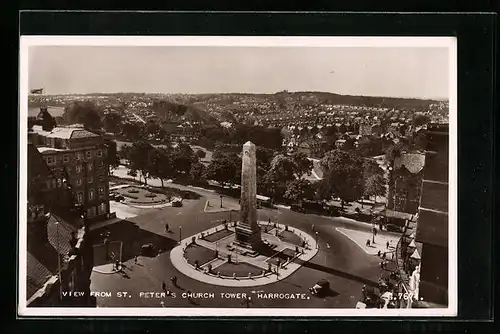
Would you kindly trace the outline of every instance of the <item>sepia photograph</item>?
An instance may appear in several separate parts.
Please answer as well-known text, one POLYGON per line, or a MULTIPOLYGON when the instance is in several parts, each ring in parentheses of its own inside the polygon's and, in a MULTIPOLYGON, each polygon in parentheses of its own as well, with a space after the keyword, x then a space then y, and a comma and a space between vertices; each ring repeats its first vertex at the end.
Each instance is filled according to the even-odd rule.
POLYGON ((457 59, 455 38, 436 37, 151 37, 21 36, 20 47, 19 276, 18 313, 25 316, 457 316, 457 59))

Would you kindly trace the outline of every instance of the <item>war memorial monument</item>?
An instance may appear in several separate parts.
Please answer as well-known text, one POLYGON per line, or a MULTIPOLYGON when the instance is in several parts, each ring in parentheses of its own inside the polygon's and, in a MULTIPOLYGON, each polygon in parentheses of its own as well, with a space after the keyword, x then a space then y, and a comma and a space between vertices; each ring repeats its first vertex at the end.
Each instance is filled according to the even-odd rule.
POLYGON ((318 251, 316 241, 312 236, 296 228, 292 228, 282 222, 258 220, 256 182, 256 147, 251 141, 243 144, 242 162, 240 209, 239 221, 222 221, 219 225, 184 239, 171 251, 170 258, 176 269, 185 275, 200 281, 223 286, 255 286, 269 284, 285 278, 300 268, 302 264, 311 259, 318 251))

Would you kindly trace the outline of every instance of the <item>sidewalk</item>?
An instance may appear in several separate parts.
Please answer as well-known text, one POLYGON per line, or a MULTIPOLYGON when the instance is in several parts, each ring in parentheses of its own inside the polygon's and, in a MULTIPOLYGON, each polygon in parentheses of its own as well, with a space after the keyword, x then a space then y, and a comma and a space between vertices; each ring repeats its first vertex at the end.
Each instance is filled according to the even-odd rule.
MULTIPOLYGON (((220 212, 235 211, 239 211, 240 209, 240 205, 226 199, 224 202, 222 207, 220 207, 220 203, 217 201, 213 201, 207 200, 205 204, 204 212, 211 213, 220 212)), ((239 215, 235 215, 236 218, 239 215)))
POLYGON ((375 244, 371 244, 372 238, 372 232, 353 230, 342 228, 336 228, 334 229, 348 238, 352 241, 366 253, 372 255, 376 255, 380 249, 381 253, 387 252, 387 258, 391 259, 392 255, 390 254, 394 252, 399 239, 399 237, 378 233, 375 237, 375 244), (370 240, 370 246, 365 245, 367 240, 370 240), (389 242, 389 248, 386 248, 387 242, 389 242))

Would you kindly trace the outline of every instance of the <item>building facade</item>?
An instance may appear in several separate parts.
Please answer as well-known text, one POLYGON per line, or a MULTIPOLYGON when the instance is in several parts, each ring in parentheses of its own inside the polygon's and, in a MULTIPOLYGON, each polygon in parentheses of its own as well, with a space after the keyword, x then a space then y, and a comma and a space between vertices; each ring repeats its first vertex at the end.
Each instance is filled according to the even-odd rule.
POLYGON ((448 236, 449 232, 448 197, 449 144, 448 125, 437 124, 429 126, 427 132, 426 163, 422 185, 422 194, 419 209, 415 240, 417 244, 421 244, 422 251, 421 256, 420 271, 419 294, 422 300, 429 303, 444 305, 448 305, 448 253, 449 243, 448 236))
POLYGON ((46 128, 36 124, 29 133, 30 140, 41 154, 46 164, 50 169, 54 177, 46 180, 45 191, 49 192, 64 187, 69 191, 64 192, 58 199, 57 205, 71 209, 77 204, 84 208, 86 217, 90 221, 95 221, 107 219, 110 213, 109 204, 109 179, 108 172, 109 168, 106 159, 108 153, 106 144, 101 136, 81 128, 75 127, 66 127, 46 128))
POLYGON ((86 307, 95 306, 95 298, 90 298, 90 277, 93 265, 93 248, 88 239, 88 225, 77 215, 63 217, 58 214, 58 209, 63 208, 57 205, 58 199, 64 197, 65 190, 64 186, 52 188, 52 181, 57 179, 45 162, 42 156, 33 143, 28 142, 28 148, 27 228, 26 289, 27 307, 67 306, 86 307), (83 292, 79 297, 69 297, 74 291, 83 292), (49 183, 51 188, 46 187, 49 183))
POLYGON ((389 174, 389 185, 388 208, 395 211, 413 214, 417 214, 420 198, 421 184, 423 176, 423 170, 425 163, 425 155, 422 153, 403 153, 394 158, 392 168, 389 174))

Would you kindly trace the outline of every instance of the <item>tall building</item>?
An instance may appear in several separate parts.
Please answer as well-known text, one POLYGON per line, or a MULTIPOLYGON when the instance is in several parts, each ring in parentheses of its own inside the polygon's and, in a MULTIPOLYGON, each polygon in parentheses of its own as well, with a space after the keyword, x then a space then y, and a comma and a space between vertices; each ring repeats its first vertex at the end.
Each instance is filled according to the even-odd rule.
POLYGON ((68 215, 64 218, 58 214, 55 203, 64 196, 65 191, 64 187, 52 188, 53 182, 57 179, 45 162, 33 143, 29 142, 27 148, 28 161, 27 218, 26 296, 28 307, 65 306, 95 306, 95 299, 90 297, 90 277, 93 265, 92 246, 87 239, 88 232, 86 224, 76 214, 72 216, 68 215), (85 292, 78 297, 69 297, 69 292, 85 292))
POLYGON ((79 127, 54 127, 49 123, 41 125, 33 125, 28 133, 29 139, 41 154, 45 163, 49 168, 54 177, 49 179, 45 180, 44 191, 49 192, 63 188, 68 190, 61 194, 55 202, 47 204, 68 209, 68 212, 75 208, 75 203, 84 209, 86 217, 89 221, 103 220, 109 218, 109 188, 108 165, 106 160, 107 152, 107 146, 101 136, 79 127))
POLYGON ((447 306, 448 300, 448 233, 449 229, 448 214, 448 193, 449 145, 448 124, 429 125, 427 133, 426 164, 424 170, 424 176, 422 184, 422 194, 419 208, 415 240, 417 244, 422 244, 420 271, 419 295, 423 301, 447 306))
POLYGON ((411 214, 417 214, 420 197, 421 185, 426 157, 423 153, 406 153, 404 152, 394 158, 392 169, 389 176, 389 185, 388 208, 394 211, 403 212, 411 214))

